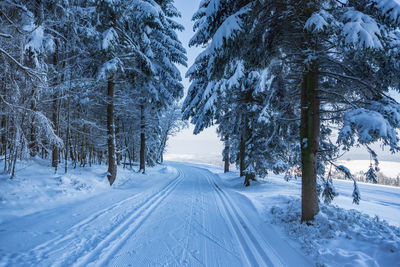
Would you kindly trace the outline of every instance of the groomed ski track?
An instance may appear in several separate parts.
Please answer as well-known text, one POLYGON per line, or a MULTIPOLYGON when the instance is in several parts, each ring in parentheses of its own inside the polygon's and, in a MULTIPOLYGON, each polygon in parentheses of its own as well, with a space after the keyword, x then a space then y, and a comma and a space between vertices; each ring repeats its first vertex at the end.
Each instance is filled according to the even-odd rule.
POLYGON ((46 211, 20 218, 8 227, 15 230, 0 235, 3 240, 11 239, 18 235, 22 230, 27 232, 26 238, 39 238, 37 242, 26 242, 35 246, 23 248, 18 254, 4 254, 0 249, 0 256, 4 257, 1 263, 7 266, 230 266, 313 266, 311 262, 290 245, 262 218, 258 215, 249 200, 242 195, 228 188, 220 178, 206 169, 185 163, 167 163, 178 170, 178 174, 169 178, 156 189, 143 188, 143 192, 112 198, 112 193, 104 196, 104 203, 108 203, 106 207, 91 202, 99 202, 99 197, 87 200, 84 204, 69 207, 60 215, 53 211, 46 211), (44 236, 45 229, 57 223, 57 231, 49 232, 44 236), (32 229, 26 224, 26 220, 32 220, 32 229), (80 214, 79 219, 73 218, 72 214, 80 214), (65 212, 71 213, 69 217, 65 212))

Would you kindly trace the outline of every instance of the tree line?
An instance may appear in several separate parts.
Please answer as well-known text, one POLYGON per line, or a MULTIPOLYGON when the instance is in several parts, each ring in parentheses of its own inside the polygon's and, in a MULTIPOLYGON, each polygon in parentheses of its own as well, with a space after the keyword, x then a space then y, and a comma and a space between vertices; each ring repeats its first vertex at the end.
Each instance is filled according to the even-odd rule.
MULTIPOLYGON (((368 179, 368 175, 367 177, 364 172, 360 171, 360 172, 354 174, 354 177, 356 181, 358 181, 366 183, 373 183, 382 185, 395 186, 400 187, 400 174, 396 177, 389 177, 379 171, 377 172, 374 180, 368 179)), ((335 172, 331 174, 334 179, 339 179, 346 180, 346 177, 340 172, 335 172)))
POLYGON ((354 177, 346 167, 338 164, 334 161, 354 145, 363 145, 371 156, 371 166, 365 177, 374 182, 379 163, 376 154, 368 145, 378 140, 393 153, 400 151, 398 130, 400 126, 400 104, 391 95, 392 90, 399 92, 400 63, 400 4, 393 0, 340 1, 330 0, 285 0, 281 1, 263 0, 203 0, 193 17, 195 33, 190 42, 190 46, 201 46, 205 48, 187 72, 191 85, 183 106, 184 118, 195 124, 195 134, 216 123, 218 132, 225 145, 223 152, 226 171, 231 163, 236 163, 247 187, 257 175, 265 175, 269 172, 284 173, 287 179, 296 176, 302 177, 302 222, 310 222, 319 211, 319 196, 328 204, 336 195, 332 182, 333 171, 339 171, 354 182, 353 198, 355 203, 360 202, 360 194, 354 177))
POLYGON ((104 163, 108 164, 107 176, 111 186, 116 179, 117 165, 132 166, 133 162, 139 161, 140 171, 145 173, 145 167, 162 161, 168 136, 183 126, 177 101, 183 96, 183 87, 177 64, 186 65, 186 52, 176 34, 184 28, 174 20, 181 15, 170 0, 135 0, 131 1, 113 0, 77 0, 65 1, 43 0, 8 0, 0 2, 0 62, 2 70, 0 74, 0 154, 6 171, 14 177, 17 160, 37 156, 50 159, 56 172, 62 163, 66 173, 70 162, 73 167, 104 163))

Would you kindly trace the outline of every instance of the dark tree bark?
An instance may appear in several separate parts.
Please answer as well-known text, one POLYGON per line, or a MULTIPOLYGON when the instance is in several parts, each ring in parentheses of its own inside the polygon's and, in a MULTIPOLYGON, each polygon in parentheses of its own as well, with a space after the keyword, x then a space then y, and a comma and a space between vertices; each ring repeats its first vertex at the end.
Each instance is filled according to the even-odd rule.
POLYGON ((248 139, 250 135, 250 130, 248 126, 247 118, 246 118, 244 127, 240 142, 240 175, 241 177, 245 177, 244 183, 245 187, 250 186, 250 180, 255 180, 255 178, 254 174, 248 173, 244 171, 248 168, 248 163, 245 162, 246 154, 246 142, 248 139))
MULTIPOLYGON (((7 168, 8 159, 7 155, 8 151, 8 134, 7 137, 4 142, 4 172, 6 172, 6 171, 8 167, 7 168)), ((1 129, 5 129, 6 133, 10 132, 8 130, 8 124, 6 120, 5 126, 6 127, 1 129)), ((5 134, 4 135, 5 137, 5 134)))
POLYGON ((318 69, 314 64, 307 74, 304 75, 301 90, 301 119, 300 134, 301 154, 302 176, 302 222, 308 222, 314 220, 314 216, 319 212, 318 197, 316 188, 317 184, 316 178, 317 174, 317 155, 319 147, 320 131, 320 102, 318 94, 318 69))
POLYGON ((116 158, 115 151, 115 144, 114 109, 114 85, 113 76, 111 76, 108 81, 107 100, 107 128, 108 160, 108 172, 107 177, 111 186, 114 182, 116 178, 117 172, 116 158))
POLYGON ((227 136, 226 135, 225 140, 224 144, 225 142, 224 157, 224 173, 230 172, 229 171, 229 165, 230 161, 229 154, 230 149, 229 136, 227 136))
POLYGON ((146 146, 145 141, 146 143, 145 128, 145 122, 144 105, 142 105, 140 106, 141 114, 141 124, 140 129, 141 127, 140 142, 140 165, 139 172, 145 173, 145 152, 146 146))
MULTIPOLYGON (((58 85, 57 73, 54 73, 55 77, 54 78, 53 84, 54 88, 52 104, 53 108, 52 113, 52 117, 53 129, 55 134, 58 135, 58 91, 55 87, 58 85)), ((57 144, 53 144, 52 147, 52 167, 56 168, 55 169, 55 172, 57 172, 59 157, 59 150, 57 144)), ((56 38, 55 40, 55 51, 53 55, 53 65, 55 69, 55 71, 57 70, 58 58, 58 42, 56 38)))
POLYGON ((66 134, 65 151, 65 173, 69 172, 68 171, 68 154, 70 147, 70 99, 68 95, 67 106, 67 125, 66 134))
MULTIPOLYGON (((6 127, 6 120, 8 115, 6 115, 5 111, 5 107, 2 102, 3 102, 1 98, 0 100, 1 106, 1 111, 3 115, 1 117, 1 122, 0 126, 1 130, 1 151, 2 155, 4 155, 5 159, 5 163, 6 161, 6 153, 7 149, 6 132, 7 134, 6 127)), ((4 97, 6 94, 6 80, 4 75, 2 78, 2 93, 4 97)))
POLYGON ((245 160, 244 162, 245 156, 245 140, 243 134, 242 135, 240 140, 239 163, 240 175, 242 178, 245 174, 244 175, 245 165, 245 160))
MULTIPOLYGON (((8 170, 7 169, 7 163, 8 143, 8 123, 7 123, 9 115, 5 113, 5 105, 3 105, 2 100, 1 98, 0 101, 2 108, 1 110, 4 115, 1 116, 1 126, 0 124, 1 130, 1 150, 3 156, 4 154, 4 171, 8 170)), ((2 81, 2 93, 5 97, 6 93, 6 81, 5 76, 3 76, 2 81)))
POLYGON ((121 165, 121 155, 120 150, 121 150, 119 141, 119 137, 120 129, 117 125, 119 125, 118 120, 117 118, 115 130, 116 140, 118 140, 118 142, 116 142, 116 163, 118 166, 121 165))
MULTIPOLYGON (((33 117, 30 123, 30 138, 29 147, 30 155, 31 157, 35 157, 39 152, 38 142, 37 139, 35 125, 35 118, 33 117)), ((33 86, 31 92, 31 102, 30 109, 33 111, 31 112, 36 112, 37 107, 36 104, 36 90, 35 86, 33 86)))
POLYGON ((167 141, 168 131, 162 136, 162 138, 160 152, 159 160, 160 162, 158 163, 163 163, 163 155, 165 151, 167 141))

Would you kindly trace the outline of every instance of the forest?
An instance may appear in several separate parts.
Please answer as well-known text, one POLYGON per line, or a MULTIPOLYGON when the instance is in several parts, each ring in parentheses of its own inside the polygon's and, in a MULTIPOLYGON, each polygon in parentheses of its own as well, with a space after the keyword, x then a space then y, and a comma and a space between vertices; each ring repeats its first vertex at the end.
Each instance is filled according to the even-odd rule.
POLYGON ((229 266, 397 266, 400 261, 399 177, 386 177, 381 170, 378 149, 396 155, 400 150, 400 0, 197 0, 192 2, 176 0, 2 0, 0 4, 0 169, 0 266, 229 266), (196 135, 213 126, 224 147, 220 153, 224 169, 188 159, 184 162, 164 161, 169 139, 190 126, 196 135), (354 173, 339 161, 353 148, 363 149, 370 161, 367 171, 354 173), (182 33, 190 30, 190 42, 181 42, 182 33), (188 9, 194 4, 198 5, 191 14, 181 13, 180 8, 188 9), (188 56, 194 47, 201 50, 195 57, 188 56), (182 23, 189 14, 192 24, 182 23))
MULTIPOLYGON (((379 140, 394 153, 400 150, 397 130, 400 126, 400 105, 389 93, 399 89, 400 6, 396 1, 368 1, 367 5, 354 1, 285 1, 276 3, 256 1, 202 1, 198 10, 193 16, 195 33, 188 45, 206 47, 186 73, 192 82, 182 108, 184 120, 190 119, 195 126, 194 134, 211 125, 218 124, 218 133, 225 144, 223 155, 227 171, 230 163, 236 163, 247 187, 256 176, 265 176, 268 172, 285 173, 287 179, 301 175, 303 183, 304 220, 311 220, 318 211, 318 193, 328 202, 335 196, 331 175, 332 171, 339 170, 348 178, 354 180, 354 202, 360 201, 355 178, 345 166, 337 165, 333 162, 353 145, 363 145, 371 156, 371 165, 366 179, 375 182, 379 163, 376 154, 368 145, 379 140)), ((108 179, 111 186, 116 179, 117 165, 130 166, 138 160, 140 172, 145 172, 145 166, 162 162, 168 137, 186 125, 181 118, 179 101, 183 96, 184 90, 177 64, 186 65, 186 52, 176 33, 184 28, 173 19, 181 15, 170 1, 21 1, 4 1, 1 5, 1 58, 3 69, 1 76, 1 140, 0 153, 5 163, 4 170, 14 176, 17 159, 39 156, 50 159, 55 171, 63 164, 66 173, 70 161, 81 166, 104 163, 108 165, 108 179)))
POLYGON ((132 162, 140 161, 140 171, 144 171, 147 164, 151 166, 161 162, 168 136, 183 127, 177 102, 183 95, 183 87, 176 64, 186 65, 185 50, 175 34, 183 27, 172 19, 180 14, 169 1, 103 1, 2 1, 0 5, 1 13, 0 51, 1 55, 1 145, 0 152, 4 165, 4 170, 14 176, 17 159, 24 159, 37 156, 50 159, 56 172, 61 166, 67 173, 69 160, 74 167, 95 164, 108 164, 108 179, 111 186, 116 178, 117 165, 132 166, 132 162))

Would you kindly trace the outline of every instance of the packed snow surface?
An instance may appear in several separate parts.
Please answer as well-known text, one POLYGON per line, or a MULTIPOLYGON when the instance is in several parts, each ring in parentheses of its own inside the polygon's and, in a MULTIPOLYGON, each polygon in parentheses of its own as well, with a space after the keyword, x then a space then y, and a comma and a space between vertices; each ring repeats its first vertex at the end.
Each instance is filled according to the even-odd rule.
POLYGON ((353 210, 341 203, 351 203, 350 195, 352 183, 339 182, 338 191, 342 194, 336 203, 340 206, 323 206, 314 226, 299 225, 299 181, 284 182, 280 176, 273 176, 245 188, 236 172, 221 174, 221 168, 187 163, 169 163, 148 169, 145 175, 121 167, 115 184, 110 188, 107 183, 105 166, 72 169, 67 175, 51 174, 53 170, 38 159, 21 166, 14 181, 10 181, 6 176, 0 177, 0 266, 303 266, 328 265, 398 266, 399 261, 400 188, 371 186, 371 190, 365 190, 369 185, 360 185, 364 206, 360 205, 359 210, 375 217, 353 210))

